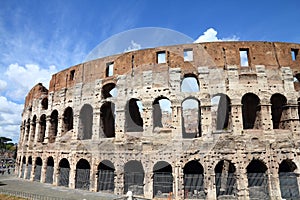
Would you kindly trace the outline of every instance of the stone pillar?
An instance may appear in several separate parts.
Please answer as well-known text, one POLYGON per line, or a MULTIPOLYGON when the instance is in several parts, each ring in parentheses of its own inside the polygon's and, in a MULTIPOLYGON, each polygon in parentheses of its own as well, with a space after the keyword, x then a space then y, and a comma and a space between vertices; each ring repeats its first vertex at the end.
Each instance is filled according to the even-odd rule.
POLYGON ((42 143, 47 144, 49 141, 49 135, 51 132, 51 127, 52 129, 51 122, 51 116, 47 116, 46 119, 46 129, 44 138, 44 142, 42 143))
POLYGON ((152 114, 153 114, 152 102, 148 100, 148 101, 143 102, 143 108, 144 106, 142 115, 143 123, 143 131, 144 129, 143 133, 145 134, 149 134, 147 133, 152 132, 153 128, 153 118, 152 114))
POLYGON ((55 140, 55 142, 60 142, 61 137, 62 135, 64 121, 63 123, 63 115, 59 115, 58 118, 57 133, 55 140))
POLYGON ((36 145, 38 142, 40 138, 40 129, 41 127, 40 122, 41 121, 37 120, 36 125, 35 135, 34 139, 33 143, 34 141, 34 145, 36 145))
POLYGON ((173 188, 174 188, 173 191, 173 197, 175 197, 175 199, 182 199, 184 198, 183 185, 184 185, 183 182, 183 171, 181 167, 182 166, 175 166, 173 174, 174 185, 173 188))
POLYGON ((115 136, 116 140, 121 140, 123 136, 125 129, 124 127, 125 123, 125 112, 124 108, 116 107, 116 111, 115 126, 115 136))
POLYGON ((100 118, 100 108, 97 106, 96 106, 93 111, 93 125, 92 136, 92 140, 98 140, 101 133, 102 138, 103 136, 104 138, 102 127, 101 129, 100 118))
POLYGON ((199 111, 201 114, 199 121, 201 118, 201 136, 206 139, 212 138, 210 136, 210 135, 212 131, 211 110, 211 106, 209 105, 201 105, 200 111, 199 111))
POLYGON ((215 168, 205 169, 206 173, 204 175, 204 187, 205 187, 207 192, 206 199, 212 200, 216 200, 217 199, 216 196, 215 178, 215 176, 214 169, 215 168))
POLYGON ((33 140, 35 136, 36 123, 32 121, 30 123, 30 129, 28 139, 28 144, 27 142, 28 146, 31 146, 33 142, 33 140))
POLYGON ((240 135, 242 132, 243 128, 242 111, 242 105, 238 99, 232 99, 231 111, 232 119, 232 126, 233 134, 236 135, 240 135))
POLYGON ((47 165, 47 157, 46 159, 41 161, 44 162, 42 164, 41 173, 41 177, 40 182, 45 183, 46 179, 46 175, 47 165))
POLYGON ((90 174, 90 186, 89 190, 95 192, 97 192, 97 175, 98 171, 97 169, 98 167, 96 159, 92 159, 90 174))
POLYGON ((72 111, 74 112, 73 116, 73 131, 74 129, 72 137, 73 140, 77 140, 78 138, 79 121, 79 114, 75 114, 75 113, 79 113, 80 111, 75 112, 76 111, 72 111))
POLYGON ((72 165, 70 162, 70 167, 69 182, 69 188, 74 189, 75 189, 76 177, 76 165, 72 165))
POLYGON ((115 186, 114 193, 118 195, 123 195, 124 193, 124 171, 120 171, 118 170, 114 173, 116 173, 116 175, 114 179, 115 186))
POLYGON ((237 168, 236 175, 237 192, 237 196, 239 199, 248 200, 249 200, 249 196, 248 183, 247 173, 245 168, 237 168))
POLYGON ((145 184, 144 187, 144 194, 145 198, 147 198, 152 199, 153 197, 153 172, 151 171, 147 171, 146 173, 145 171, 144 184, 145 184))
POLYGON ((275 200, 281 200, 281 194, 279 180, 278 168, 274 167, 269 169, 268 178, 268 187, 270 198, 270 199, 275 200))
POLYGON ((54 162, 53 171, 53 184, 54 186, 58 186, 58 182, 59 170, 59 164, 56 162, 54 162))
POLYGON ((25 168, 24 173, 23 179, 26 179, 26 177, 28 169, 28 160, 30 159, 26 158, 26 160, 25 167, 23 168, 25 168))
POLYGON ((262 129, 268 131, 266 130, 271 130, 273 129, 273 125, 271 117, 271 104, 269 104, 266 102, 265 102, 261 104, 261 112, 262 129))

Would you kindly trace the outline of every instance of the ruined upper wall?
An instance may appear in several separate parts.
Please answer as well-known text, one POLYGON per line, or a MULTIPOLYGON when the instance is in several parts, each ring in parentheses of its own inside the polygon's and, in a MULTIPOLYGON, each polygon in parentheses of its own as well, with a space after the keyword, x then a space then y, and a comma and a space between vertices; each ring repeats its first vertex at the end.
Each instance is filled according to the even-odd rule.
MULTIPOLYGON (((291 43, 269 42, 209 42, 205 43, 200 43, 179 45, 153 48, 129 52, 117 55, 110 56, 79 64, 64 70, 53 75, 49 87, 49 92, 53 92, 65 88, 71 87, 77 83, 85 83, 94 81, 98 79, 103 79, 103 81, 115 81, 116 76, 133 72, 131 71, 159 70, 161 66, 167 66, 171 68, 176 68, 180 67, 182 74, 191 73, 197 74, 197 68, 202 66, 209 67, 217 67, 226 69, 226 66, 232 65, 236 65, 242 70, 247 70, 255 67, 255 65, 263 65, 267 68, 278 68, 288 66, 293 70, 294 75, 300 72, 300 59, 292 60, 291 51, 293 51, 297 54, 300 48, 300 44, 291 43), (246 50, 248 54, 249 67, 242 67, 240 63, 240 50, 246 50), (183 58, 183 51, 187 49, 193 50, 193 61, 185 62, 183 58), (157 63, 157 52, 166 51, 166 63, 160 64, 157 63), (106 76, 106 68, 109 63, 114 63, 113 76, 106 76)), ((36 95, 28 95, 25 102, 29 101, 36 95)))
POLYGON ((48 95, 48 89, 41 84, 43 83, 39 83, 37 84, 30 90, 25 99, 25 105, 24 107, 26 108, 31 106, 31 103, 33 99, 36 99, 42 96, 43 95, 48 95))

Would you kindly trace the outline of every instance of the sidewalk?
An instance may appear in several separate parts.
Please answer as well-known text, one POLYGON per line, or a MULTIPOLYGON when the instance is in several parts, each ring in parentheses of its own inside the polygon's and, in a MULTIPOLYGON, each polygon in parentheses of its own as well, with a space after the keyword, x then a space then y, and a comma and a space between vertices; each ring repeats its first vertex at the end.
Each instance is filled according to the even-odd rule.
MULTIPOLYGON (((117 198, 118 196, 117 195, 97 192, 91 192, 82 190, 66 188, 67 187, 60 187, 49 184, 34 182, 27 180, 17 178, 13 175, 10 175, 6 174, 4 175, 0 175, 0 191, 3 190, 21 192, 23 192, 31 194, 35 194, 47 197, 61 198, 71 200, 112 200, 117 198)), ((42 199, 46 199, 48 198, 44 198, 42 199)))

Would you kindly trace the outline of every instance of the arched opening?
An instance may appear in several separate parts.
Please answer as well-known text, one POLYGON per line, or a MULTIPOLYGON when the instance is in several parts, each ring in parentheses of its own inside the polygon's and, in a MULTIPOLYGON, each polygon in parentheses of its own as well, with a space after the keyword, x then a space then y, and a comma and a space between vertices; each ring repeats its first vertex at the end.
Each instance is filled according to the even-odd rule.
POLYGON ((41 114, 39 125, 40 125, 38 138, 38 142, 44 142, 45 133, 46 129, 46 116, 44 113, 42 116, 41 114))
POLYGON ((212 105, 211 109, 213 125, 214 129, 218 131, 225 131, 229 129, 230 129, 231 109, 231 103, 230 99, 227 95, 223 94, 216 94, 211 100, 211 105, 212 105))
POLYGON ((115 84, 113 83, 109 83, 105 85, 102 88, 101 92, 102 94, 102 98, 105 99, 111 97, 116 97, 117 95, 117 89, 115 84))
POLYGON ((203 167, 198 161, 194 160, 187 163, 186 163, 183 170, 184 174, 184 198, 187 199, 191 199, 195 198, 198 199, 205 199, 204 184, 204 171, 203 167))
POLYGON ((124 193, 128 193, 126 192, 131 191, 136 195, 143 195, 144 193, 144 188, 143 190, 144 182, 144 170, 141 162, 140 161, 132 160, 128 162, 127 162, 124 167, 124 193))
POLYGON ((281 162, 279 166, 279 178, 281 194, 282 199, 300 199, 299 191, 299 187, 297 179, 297 174, 294 172, 297 168, 296 164, 291 160, 287 159, 281 162))
POLYGON ((298 118, 300 121, 300 98, 297 99, 298 105, 298 118))
POLYGON ((41 101, 41 105, 43 110, 47 110, 48 108, 48 98, 47 97, 43 98, 43 100, 41 101))
POLYGON ((100 111, 101 123, 101 127, 106 137, 111 138, 111 137, 115 137, 115 104, 110 102, 105 102, 101 107, 100 111))
POLYGON ((56 136, 57 136, 58 126, 58 112, 59 111, 56 110, 52 111, 52 112, 50 116, 50 123, 51 125, 49 133, 49 143, 51 143, 55 142, 56 136))
POLYGON ((201 115, 200 104, 198 100, 194 98, 186 98, 182 103, 182 130, 183 138, 191 138, 200 137, 201 135, 201 115))
POLYGON ((47 161, 46 172, 46 177, 45 182, 48 183, 52 184, 53 182, 53 178, 54 166, 54 162, 53 157, 48 157, 47 161))
POLYGON ((142 132, 143 130, 143 120, 141 116, 142 110, 142 103, 140 100, 132 98, 127 102, 126 106, 125 119, 126 119, 125 124, 125 131, 128 132, 142 132))
POLYGON ((90 139, 92 138, 92 134, 93 118, 93 109, 91 105, 87 104, 85 104, 81 109, 79 119, 79 139, 83 140, 90 139))
POLYGON ((37 157, 35 161, 35 166, 34 177, 34 181, 38 181, 38 183, 41 179, 42 162, 42 159, 39 157, 37 157))
POLYGON ((242 98, 242 110, 243 124, 243 128, 246 129, 255 129, 260 128, 260 121, 261 116, 260 111, 261 111, 260 100, 257 95, 256 95, 252 93, 246 93, 242 98))
POLYGON ((172 127, 172 114, 171 103, 169 99, 163 96, 159 96, 161 97, 156 98, 153 103, 153 128, 155 129, 156 127, 163 128, 168 128, 172 127))
POLYGON ((26 179, 30 179, 31 172, 32 168, 32 158, 33 157, 29 156, 27 166, 27 170, 26 179))
POLYGON ((26 158, 24 155, 22 159, 21 173, 21 178, 24 178, 25 171, 26 165, 26 158))
POLYGON ((114 192, 114 184, 115 170, 114 166, 112 162, 108 160, 103 160, 98 166, 98 186, 97 191, 103 191, 110 192, 114 192))
POLYGON ((286 97, 280 94, 276 93, 277 94, 273 94, 271 98, 271 111, 272 115, 273 129, 275 129, 284 128, 280 126, 281 118, 283 112, 287 103, 287 101, 286 97))
POLYGON ((294 88, 297 92, 298 91, 300 90, 300 73, 298 73, 294 75, 294 88))
POLYGON ((265 164, 258 160, 252 160, 247 167, 247 175, 248 181, 249 195, 250 199, 269 199, 268 183, 267 168, 265 164))
POLYGON ((30 142, 33 142, 35 137, 37 136, 35 136, 36 128, 36 122, 37 118, 36 115, 34 115, 32 121, 32 135, 30 140, 32 141, 30 142))
POLYGON ((60 160, 59 165, 59 171, 58 184, 59 186, 63 186, 68 187, 69 183, 70 166, 68 160, 65 158, 64 158, 60 160))
POLYGON ((236 189, 236 177, 235 172, 236 170, 234 165, 229 161, 225 160, 222 160, 216 165, 215 170, 215 178, 216 190, 216 194, 218 198, 227 197, 231 196, 230 199, 234 199, 238 198, 236 196, 237 187, 236 189))
POLYGON ((197 78, 196 79, 196 75, 192 74, 185 74, 181 84, 181 92, 199 92, 199 82, 197 78))
POLYGON ((85 190, 89 190, 90 186, 90 165, 88 161, 84 159, 80 159, 77 163, 76 168, 75 187, 75 188, 85 190))
POLYGON ((22 140, 22 142, 25 142, 26 132, 26 120, 24 120, 22 128, 22 137, 20 137, 20 140, 22 140))
POLYGON ((156 163, 153 168, 153 197, 162 198, 166 198, 170 196, 173 191, 173 183, 172 166, 168 163, 164 161, 160 161, 156 163))
POLYGON ((62 135, 67 132, 71 130, 72 128, 73 130, 73 109, 71 107, 67 107, 64 112, 63 117, 63 124, 62 135))

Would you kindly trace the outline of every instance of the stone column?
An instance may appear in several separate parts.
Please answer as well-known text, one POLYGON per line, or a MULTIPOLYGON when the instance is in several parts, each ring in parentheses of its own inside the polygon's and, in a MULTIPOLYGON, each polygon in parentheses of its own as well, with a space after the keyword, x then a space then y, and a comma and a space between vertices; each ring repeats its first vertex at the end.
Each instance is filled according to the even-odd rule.
POLYGON ((33 141, 31 140, 33 140, 35 136, 36 122, 31 121, 30 124, 30 129, 28 139, 28 144, 27 142, 28 146, 31 146, 33 141))
POLYGON ((40 182, 45 183, 46 179, 46 175, 47 165, 47 158, 44 160, 42 160, 41 176, 40 182))
POLYGON ((144 106, 142 115, 143 123, 143 131, 144 129, 143 133, 145 134, 149 134, 147 133, 152 132, 153 128, 153 118, 152 114, 153 114, 152 102, 148 100, 143 102, 143 108, 144 106))
POLYGON ((263 102, 261 105, 261 117, 262 125, 262 129, 268 131, 266 130, 271 130, 273 129, 273 125, 271 117, 271 104, 267 103, 268 102, 263 102))
POLYGON ((54 186, 58 186, 58 182, 59 170, 59 163, 55 162, 54 161, 53 172, 53 184, 54 186))
POLYGON ((123 195, 124 193, 124 171, 120 171, 118 170, 114 173, 116 173, 116 175, 114 179, 115 186, 114 193, 118 195, 123 195))
POLYGON ((41 127, 40 122, 41 121, 37 120, 36 125, 35 135, 34 139, 33 143, 34 141, 34 145, 36 145, 38 142, 40 138, 40 129, 41 127))
POLYGON ((42 143, 47 144, 49 141, 49 135, 51 132, 51 127, 52 129, 51 124, 51 116, 47 116, 46 119, 46 129, 44 138, 44 142, 42 143))
POLYGON ((55 142, 60 142, 61 137, 62 135, 64 121, 63 123, 63 115, 59 115, 58 118, 57 133, 55 140, 55 142))
POLYGON ((233 134, 236 135, 240 135, 242 132, 243 128, 242 111, 242 104, 240 103, 240 99, 232 99, 231 111, 232 119, 232 126, 233 134))
POLYGON ((72 137, 73 140, 77 140, 78 136, 79 122, 79 114, 75 114, 75 113, 79 113, 81 111, 72 111, 74 112, 73 117, 73 131, 74 129, 72 137))
POLYGON ((279 180, 278 168, 274 167, 269 169, 268 178, 268 186, 269 194, 272 200, 281 200, 281 194, 279 180))
POLYGON ((207 192, 206 199, 212 200, 216 200, 217 199, 216 196, 215 178, 215 176, 214 169, 215 168, 205 169, 206 173, 204 175, 204 187, 205 187, 207 192))
POLYGON ((144 184, 145 184, 144 187, 144 194, 145 198, 147 198, 152 199, 153 197, 153 172, 151 171, 147 171, 146 173, 145 171, 144 184))
POLYGON ((211 106, 209 105, 201 105, 200 111, 201 115, 199 121, 201 118, 201 135, 202 137, 207 139, 210 138, 210 135, 212 131, 212 128, 211 123, 212 125, 211 116, 211 106))
POLYGON ((69 188, 74 189, 75 189, 76 177, 76 165, 72 165, 70 162, 70 167, 69 182, 69 188))
POLYGON ((102 128, 101 130, 100 117, 100 108, 97 106, 96 106, 93 111, 93 122, 92 139, 94 140, 98 140, 100 135, 101 133, 102 137, 104 137, 103 132, 102 128))
POLYGON ((238 198, 242 198, 244 200, 249 200, 249 196, 248 183, 247 172, 245 168, 237 168, 236 175, 237 192, 237 196, 238 198))
POLYGON ((90 186, 89 190, 95 192, 97 192, 97 167, 98 167, 97 162, 95 159, 92 159, 90 174, 90 186))

